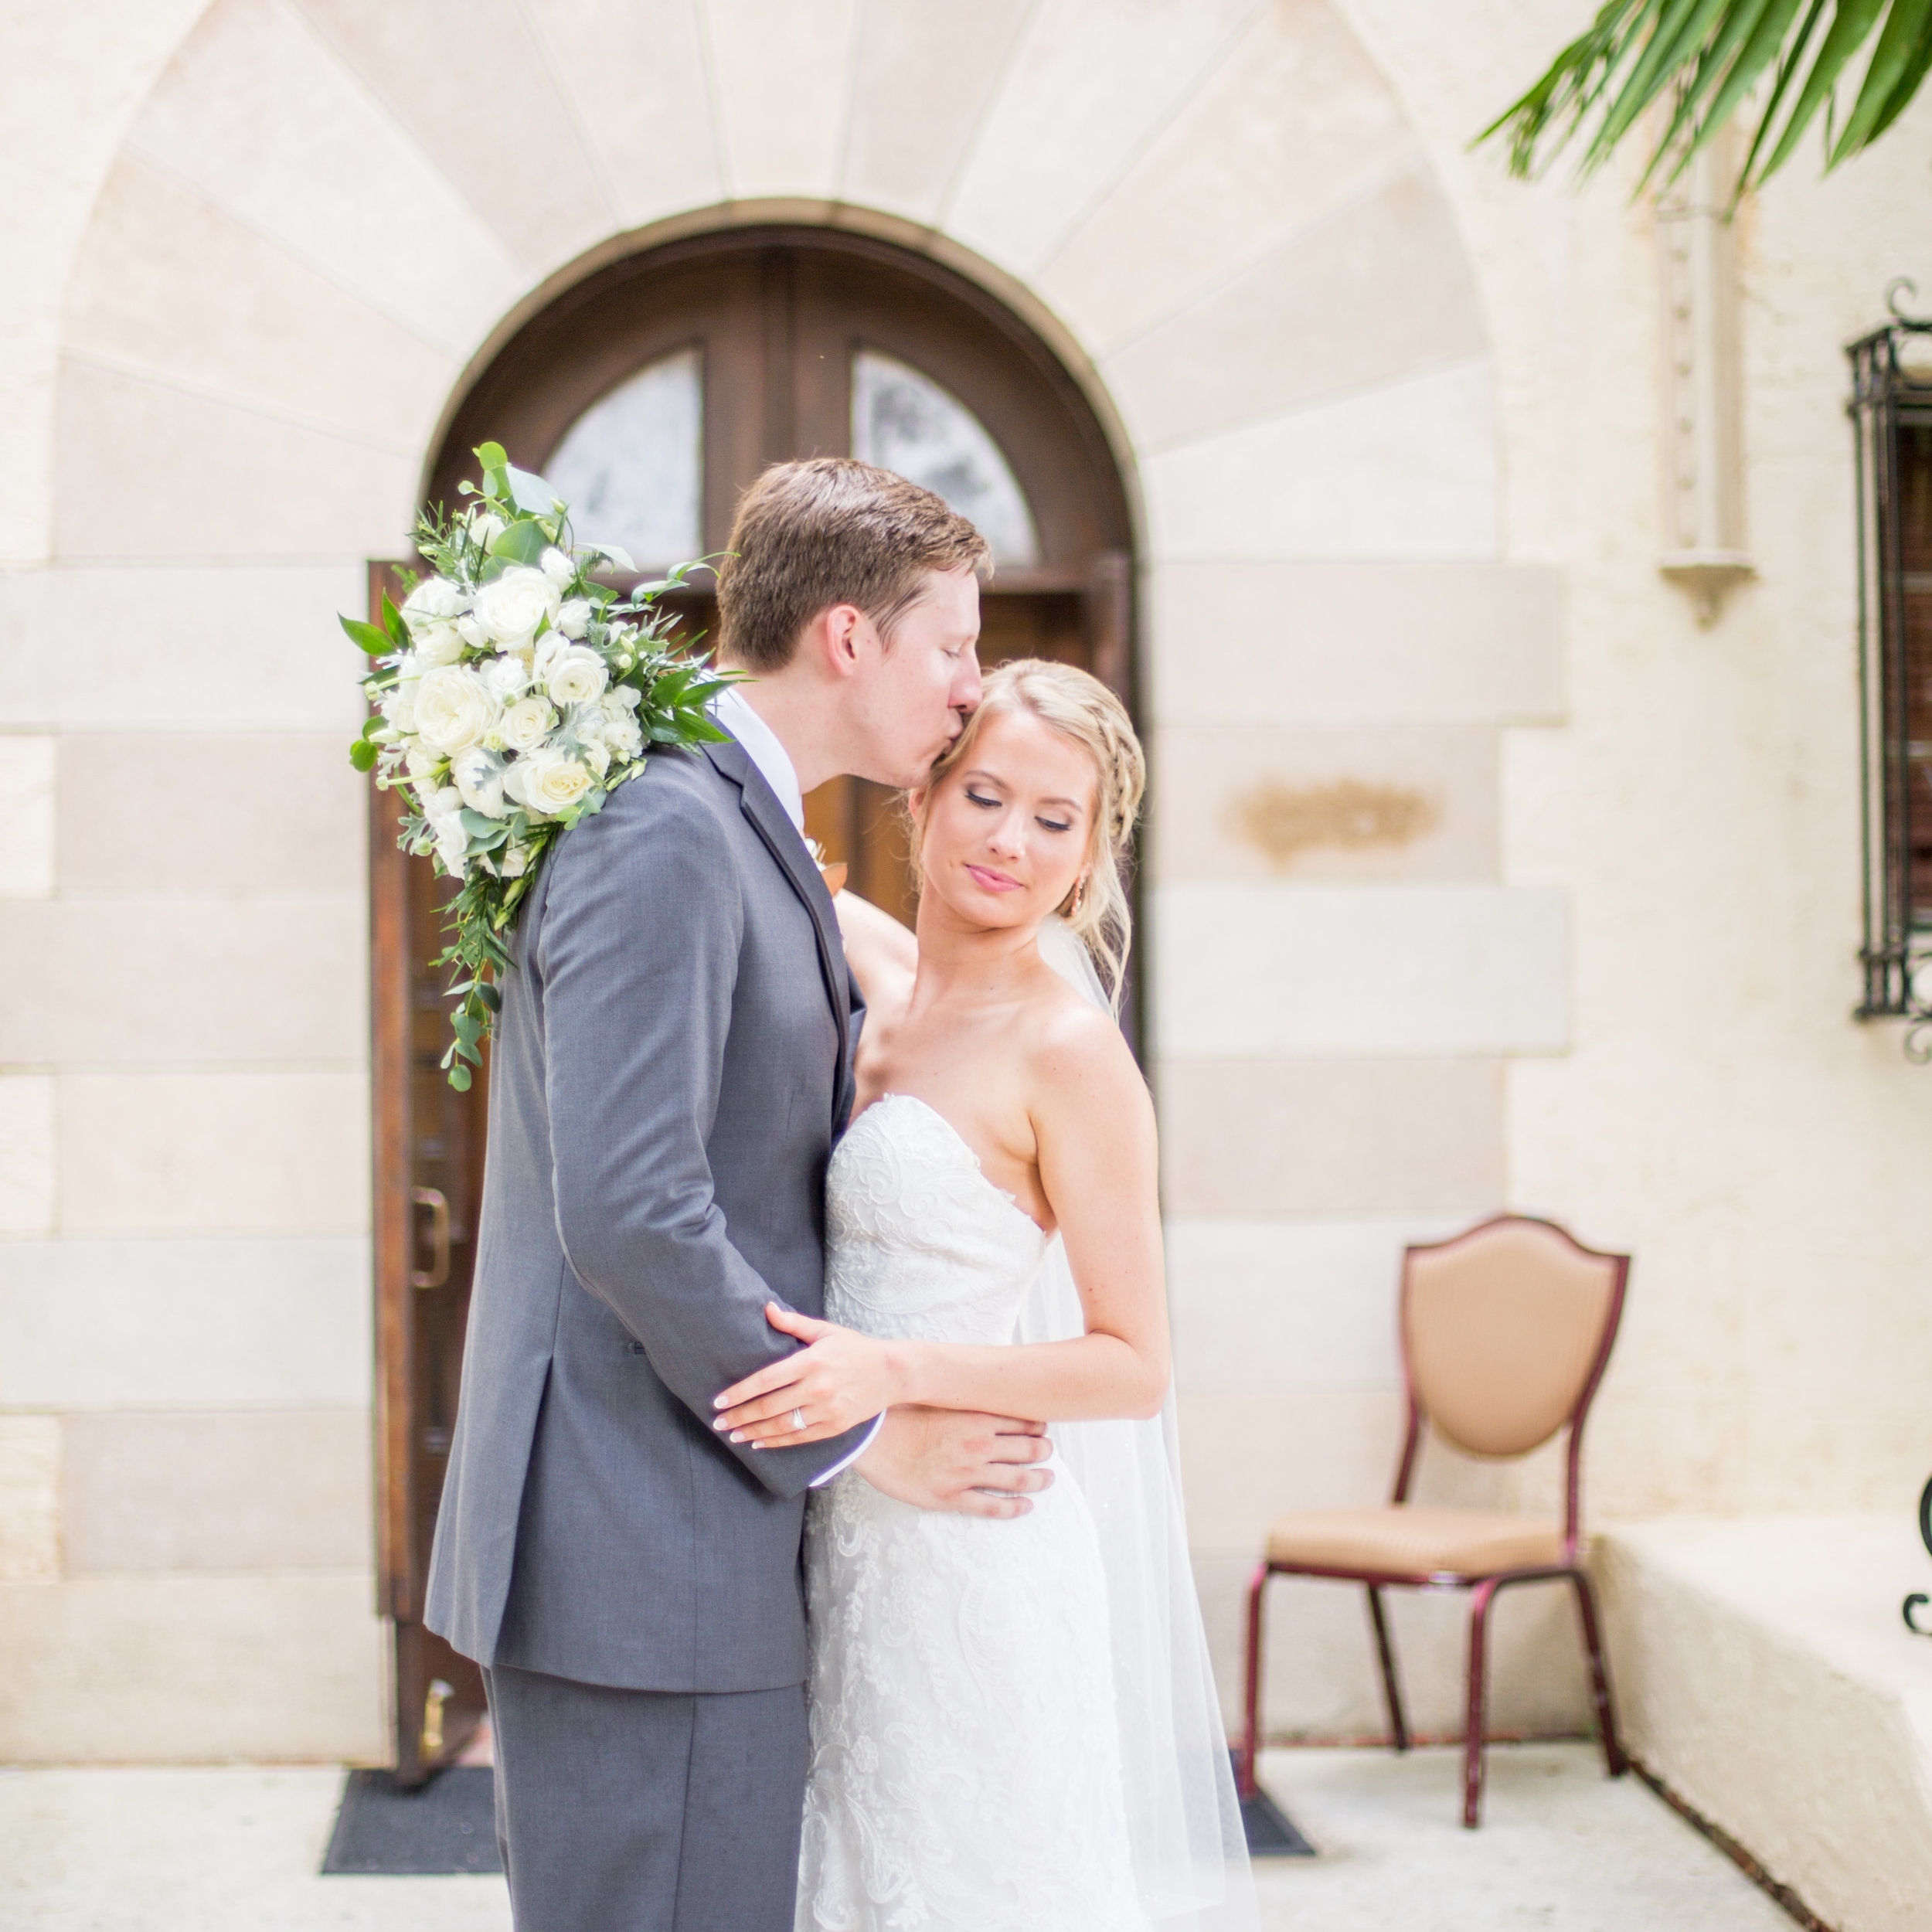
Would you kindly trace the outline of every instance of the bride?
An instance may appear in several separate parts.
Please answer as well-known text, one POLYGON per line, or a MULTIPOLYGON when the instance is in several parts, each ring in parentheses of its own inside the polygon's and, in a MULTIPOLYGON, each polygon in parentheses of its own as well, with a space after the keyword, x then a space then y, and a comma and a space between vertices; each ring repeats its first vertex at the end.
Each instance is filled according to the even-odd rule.
POLYGON ((891 1406, 921 1405, 1034 1417, 1053 1423, 1056 1483, 1004 1521, 920 1512, 847 1471, 811 1501, 804 1554, 812 1641, 810 1770, 799 1891, 798 1932, 1122 1932, 1249 1923, 1246 1854, 1185 1550, 1174 1468, 1155 1124, 1146 1087, 1114 1018, 1131 932, 1120 862, 1144 790, 1144 759, 1124 708, 1097 680, 1068 666, 1024 660, 988 675, 980 709, 910 803, 922 886, 916 937, 864 901, 839 896, 849 957, 867 1001, 854 1120, 827 1172, 827 1321, 772 1308, 772 1325, 809 1345, 723 1393, 719 1427, 753 1444, 801 1444, 836 1435, 891 1406))

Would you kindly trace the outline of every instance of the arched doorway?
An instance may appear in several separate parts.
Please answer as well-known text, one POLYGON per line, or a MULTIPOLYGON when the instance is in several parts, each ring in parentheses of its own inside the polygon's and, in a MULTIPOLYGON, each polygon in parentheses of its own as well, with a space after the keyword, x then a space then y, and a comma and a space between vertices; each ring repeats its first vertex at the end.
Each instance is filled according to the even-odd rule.
MULTIPOLYGON (((1129 509, 1105 436, 1077 386, 1035 332, 985 291, 923 257, 841 230, 777 225, 694 237, 620 260, 585 278, 534 316, 496 354, 456 406, 429 474, 430 499, 453 503, 478 442, 496 440, 521 466, 543 471, 573 503, 583 532, 623 543, 646 570, 723 549, 738 495, 768 463, 802 455, 855 454, 923 481, 979 522, 995 545, 996 571, 983 600, 982 662, 1035 655, 1083 665, 1134 702, 1129 509)), ((428 1559, 454 1413, 483 1169, 487 1079, 459 1095, 443 1082, 444 1002, 434 973, 443 883, 396 850, 391 815, 377 809, 372 839, 380 1591, 395 1628, 395 1719, 399 1774, 416 1780, 458 1750, 483 1706, 477 1674, 420 1624, 428 1559)), ((808 799, 808 827, 864 896, 909 916, 913 897, 893 796, 879 787, 841 780, 808 799)), ((685 600, 691 628, 709 628, 712 601, 701 587, 685 600)), ((373 566, 371 592, 393 568, 373 566)))

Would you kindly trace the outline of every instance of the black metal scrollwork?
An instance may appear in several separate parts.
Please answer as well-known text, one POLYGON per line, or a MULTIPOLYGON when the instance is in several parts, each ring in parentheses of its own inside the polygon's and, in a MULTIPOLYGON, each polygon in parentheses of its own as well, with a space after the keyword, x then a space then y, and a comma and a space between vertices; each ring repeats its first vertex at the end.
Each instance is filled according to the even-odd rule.
MULTIPOLYGON (((1922 1491, 1919 1502, 1918 1519, 1920 1536, 1929 1553, 1932 1555, 1932 1480, 1929 1480, 1922 1491)), ((1906 1628, 1915 1634, 1932 1637, 1932 1629, 1922 1628, 1913 1619, 1916 1610, 1932 1604, 1932 1598, 1923 1593, 1914 1593, 1906 1597, 1901 1611, 1906 1628)))

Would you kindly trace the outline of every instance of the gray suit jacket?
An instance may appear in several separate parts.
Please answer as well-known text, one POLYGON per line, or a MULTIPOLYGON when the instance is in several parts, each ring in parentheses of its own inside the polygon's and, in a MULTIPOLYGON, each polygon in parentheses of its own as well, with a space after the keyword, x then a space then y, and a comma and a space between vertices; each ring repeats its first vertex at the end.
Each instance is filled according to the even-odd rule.
POLYGON ((822 1313, 824 1172, 852 1104, 851 1042, 860 1016, 826 889, 784 810, 737 743, 654 754, 646 770, 558 842, 525 906, 493 1048, 486 1179, 458 1413, 432 1558, 426 1621, 469 1658, 599 1684, 677 1692, 767 1689, 802 1682, 808 1668, 799 1558, 805 1489, 859 1440, 861 1433, 795 1451, 735 1451, 710 1427, 713 1396, 796 1345, 765 1322, 767 1299, 822 1313))

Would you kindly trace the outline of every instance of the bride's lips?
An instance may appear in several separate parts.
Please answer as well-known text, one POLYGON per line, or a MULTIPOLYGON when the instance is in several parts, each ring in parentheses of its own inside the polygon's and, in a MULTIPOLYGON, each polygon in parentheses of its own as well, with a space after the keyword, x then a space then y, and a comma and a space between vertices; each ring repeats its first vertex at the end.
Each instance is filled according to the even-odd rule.
POLYGON ((1020 883, 1004 874, 980 866, 968 863, 964 868, 977 884, 983 889, 992 892, 1003 893, 1021 889, 1020 883))

